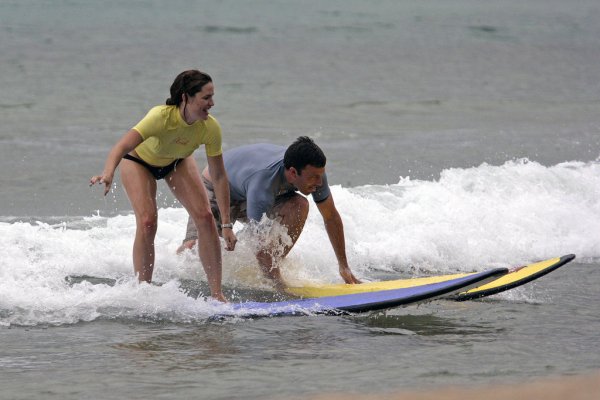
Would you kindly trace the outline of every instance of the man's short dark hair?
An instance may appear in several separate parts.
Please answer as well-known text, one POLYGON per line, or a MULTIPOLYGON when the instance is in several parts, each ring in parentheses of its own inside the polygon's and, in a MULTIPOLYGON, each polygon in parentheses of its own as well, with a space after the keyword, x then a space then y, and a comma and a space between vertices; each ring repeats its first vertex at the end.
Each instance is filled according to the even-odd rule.
POLYGON ((308 164, 319 169, 326 166, 326 158, 320 147, 316 145, 312 139, 306 136, 301 136, 296 139, 296 141, 291 144, 286 151, 284 157, 284 165, 287 170, 293 166, 300 175, 302 171, 308 164))

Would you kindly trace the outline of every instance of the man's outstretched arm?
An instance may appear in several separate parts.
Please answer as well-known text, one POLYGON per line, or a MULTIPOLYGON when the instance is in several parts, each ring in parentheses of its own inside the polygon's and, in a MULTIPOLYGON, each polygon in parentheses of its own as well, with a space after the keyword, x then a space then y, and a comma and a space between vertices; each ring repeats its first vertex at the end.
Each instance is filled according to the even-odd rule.
POLYGON ((353 274, 348 265, 345 248, 345 240, 343 223, 340 215, 335 206, 332 195, 331 194, 328 198, 318 203, 317 206, 322 216, 329 239, 332 246, 338 262, 340 275, 346 283, 353 284, 361 283, 353 274))

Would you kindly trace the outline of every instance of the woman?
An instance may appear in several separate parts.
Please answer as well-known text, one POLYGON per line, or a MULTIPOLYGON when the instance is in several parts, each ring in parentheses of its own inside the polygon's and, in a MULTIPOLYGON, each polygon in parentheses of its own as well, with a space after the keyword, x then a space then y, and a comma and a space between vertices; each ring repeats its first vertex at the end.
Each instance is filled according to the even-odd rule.
POLYGON ((193 220, 203 240, 199 245, 199 257, 206 273, 212 297, 221 301, 226 301, 221 290, 222 263, 219 238, 204 185, 192 154, 200 145, 204 144, 211 176, 213 180, 218 204, 222 217, 223 236, 228 250, 233 250, 236 240, 230 219, 230 204, 228 180, 223 164, 221 142, 221 129, 216 119, 208 113, 213 105, 214 87, 210 76, 197 70, 188 70, 178 75, 171 86, 166 105, 152 108, 144 118, 121 138, 108 154, 102 174, 90 178, 90 185, 100 183, 105 185, 104 195, 110 190, 116 168, 121 161, 121 180, 136 216, 136 234, 133 249, 134 271, 140 281, 151 282, 155 260, 154 242, 158 220, 156 200, 157 181, 164 178, 174 195, 186 209, 193 220))

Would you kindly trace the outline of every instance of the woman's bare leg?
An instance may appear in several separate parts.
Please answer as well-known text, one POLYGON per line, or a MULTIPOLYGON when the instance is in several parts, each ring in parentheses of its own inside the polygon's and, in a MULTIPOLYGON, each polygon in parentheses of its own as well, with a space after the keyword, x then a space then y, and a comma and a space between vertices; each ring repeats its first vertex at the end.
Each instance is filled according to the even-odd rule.
POLYGON ((133 249, 133 257, 134 271, 140 282, 144 281, 151 282, 152 278, 155 258, 154 241, 157 229, 156 181, 152 175, 144 167, 137 163, 130 160, 125 159, 120 162, 121 178, 122 182, 134 211, 136 219, 136 232, 133 249))
POLYGON ((166 180, 174 195, 186 209, 196 225, 198 233, 198 251, 200 260, 206 273, 212 297, 225 302, 221 287, 222 270, 221 247, 215 222, 211 211, 207 193, 201 180, 200 172, 194 159, 190 156, 180 162, 172 173, 168 176, 166 180))

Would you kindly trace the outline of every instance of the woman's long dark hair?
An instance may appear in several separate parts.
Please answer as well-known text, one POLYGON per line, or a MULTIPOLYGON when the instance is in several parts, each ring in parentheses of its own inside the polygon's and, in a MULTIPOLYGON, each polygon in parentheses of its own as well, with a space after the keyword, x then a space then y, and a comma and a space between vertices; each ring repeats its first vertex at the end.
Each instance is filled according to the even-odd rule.
POLYGON ((180 73, 175 79, 170 88, 170 93, 171 97, 166 100, 166 105, 173 105, 178 106, 182 103, 184 94, 188 96, 193 96, 198 92, 202 90, 203 86, 212 81, 212 78, 206 73, 196 70, 188 70, 180 73))

